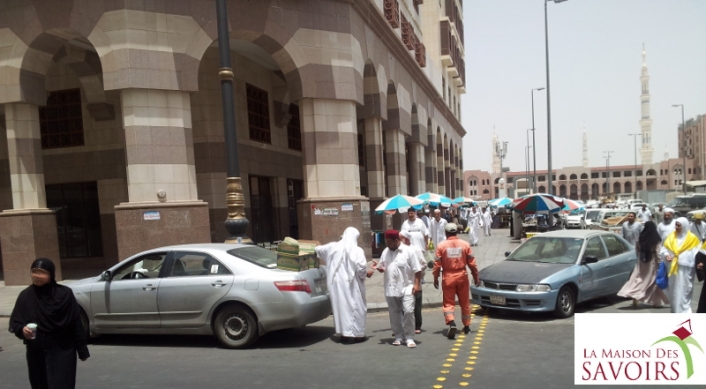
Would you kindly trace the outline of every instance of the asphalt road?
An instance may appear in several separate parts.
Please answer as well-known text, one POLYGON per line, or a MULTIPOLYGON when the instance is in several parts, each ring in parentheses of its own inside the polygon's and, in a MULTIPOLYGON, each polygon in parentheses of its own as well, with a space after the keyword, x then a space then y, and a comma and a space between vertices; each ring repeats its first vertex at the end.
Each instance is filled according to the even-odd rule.
MULTIPOLYGON (((440 308, 424 310, 424 332, 417 336, 418 347, 414 349, 391 345, 392 339, 387 313, 369 313, 367 324, 368 341, 352 345, 339 344, 335 336, 331 318, 300 329, 279 331, 265 335, 251 350, 228 350, 220 348, 214 338, 202 336, 103 336, 89 346, 92 356, 87 362, 79 362, 77 388, 195 388, 212 387, 299 388, 406 388, 443 388, 474 387, 506 389, 536 387, 561 389, 573 387, 573 371, 574 319, 557 320, 548 314, 530 314, 475 310, 471 334, 452 342, 444 337, 446 330, 440 308)), ((22 343, 6 331, 0 331, 0 380, 3 389, 28 388, 27 372, 22 343)), ((628 300, 612 298, 579 305, 576 312, 634 312, 628 300)), ((639 308, 639 312, 668 312, 668 308, 664 309, 639 308)), ((1 318, 0 328, 7 328, 8 318, 1 318)), ((695 292, 697 296, 702 286, 698 282, 695 292)))

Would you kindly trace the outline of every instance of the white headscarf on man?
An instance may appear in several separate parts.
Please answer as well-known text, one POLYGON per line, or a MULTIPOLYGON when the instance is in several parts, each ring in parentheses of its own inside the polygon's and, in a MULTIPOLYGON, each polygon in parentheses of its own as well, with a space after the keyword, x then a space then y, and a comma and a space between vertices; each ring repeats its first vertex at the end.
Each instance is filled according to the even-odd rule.
POLYGON ((347 227, 343 234, 340 241, 343 245, 345 251, 348 258, 352 258, 355 250, 358 246, 357 241, 360 235, 359 231, 354 227, 347 227))

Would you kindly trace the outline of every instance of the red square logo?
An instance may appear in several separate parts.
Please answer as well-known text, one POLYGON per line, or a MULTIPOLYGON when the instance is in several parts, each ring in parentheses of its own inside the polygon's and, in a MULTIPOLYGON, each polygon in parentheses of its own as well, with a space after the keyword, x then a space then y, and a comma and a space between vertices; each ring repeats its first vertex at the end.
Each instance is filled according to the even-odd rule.
POLYGON ((680 338, 680 340, 683 340, 687 338, 692 335, 692 333, 684 327, 680 327, 680 328, 674 331, 673 334, 680 338))

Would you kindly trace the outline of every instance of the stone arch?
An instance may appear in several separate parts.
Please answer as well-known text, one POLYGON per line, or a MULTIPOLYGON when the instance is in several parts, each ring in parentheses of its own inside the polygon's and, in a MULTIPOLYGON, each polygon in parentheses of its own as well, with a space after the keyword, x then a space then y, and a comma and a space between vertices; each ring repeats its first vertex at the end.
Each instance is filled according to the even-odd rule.
POLYGON ((482 193, 485 194, 489 194, 489 190, 488 189, 484 189, 482 193))
POLYGON ((643 181, 639 181, 638 179, 636 186, 636 190, 639 191, 644 189, 643 185, 643 181))
POLYGON ((562 197, 567 197, 567 189, 566 185, 563 184, 559 186, 559 196, 562 197))
POLYGON ((494 181, 495 184, 499 184, 499 179, 500 181, 501 177, 497 177, 494 181))
POLYGON ((624 183, 624 189, 625 193, 632 193, 633 191, 632 182, 628 181, 624 183))
POLYGON ((383 122, 383 130, 401 129, 400 114, 399 102, 397 94, 397 89, 395 85, 394 81, 389 81, 387 88, 386 106, 387 106, 386 113, 387 111, 387 120, 383 122))
POLYGON ((571 180, 576 180, 578 178, 576 174, 572 173, 569 178, 571 180))
POLYGON ((614 182, 612 188, 613 186, 613 193, 619 194, 617 193, 622 193, 621 186, 620 182, 614 182))
POLYGON ((538 188, 538 192, 541 193, 546 193, 546 187, 544 186, 539 186, 538 188))
POLYGON ((561 174, 559 177, 560 182, 561 181, 565 181, 566 180, 566 176, 565 174, 561 174))
POLYGON ((660 185, 668 185, 668 181, 666 180, 662 180, 660 183, 660 185))
POLYGON ((588 185, 584 183, 584 184, 581 185, 581 194, 580 196, 581 200, 585 201, 588 200, 589 196, 589 189, 588 185))
POLYGON ((656 171, 653 169, 648 169, 646 172, 646 176, 656 176, 656 171))
POLYGON ((585 180, 583 179, 588 179, 588 174, 584 173, 582 173, 580 177, 580 179, 585 180))
POLYGON ((383 119, 387 119, 387 85, 381 84, 377 69, 371 59, 366 59, 363 72, 363 104, 357 106, 357 115, 360 119, 372 117, 379 117, 383 119))
POLYGON ((578 200, 578 186, 575 184, 571 184, 569 190, 569 198, 573 200, 578 200))
POLYGON ((599 194, 599 184, 597 183, 593 183, 591 186, 591 195, 593 198, 597 198, 599 194))

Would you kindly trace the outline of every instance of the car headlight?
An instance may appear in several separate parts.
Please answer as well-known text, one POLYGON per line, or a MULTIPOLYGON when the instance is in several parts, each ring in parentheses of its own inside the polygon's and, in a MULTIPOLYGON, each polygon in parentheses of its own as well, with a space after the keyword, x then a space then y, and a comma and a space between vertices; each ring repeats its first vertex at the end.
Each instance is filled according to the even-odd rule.
POLYGON ((526 285, 520 284, 522 285, 517 285, 516 290, 518 292, 547 292, 551 290, 550 286, 542 284, 538 285, 526 285))
POLYGON ((485 287, 484 282, 485 281, 480 280, 480 282, 478 286, 479 287, 485 287))

